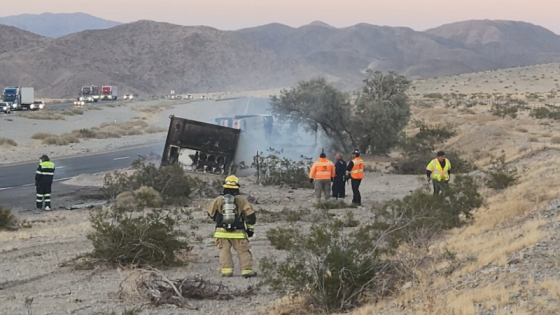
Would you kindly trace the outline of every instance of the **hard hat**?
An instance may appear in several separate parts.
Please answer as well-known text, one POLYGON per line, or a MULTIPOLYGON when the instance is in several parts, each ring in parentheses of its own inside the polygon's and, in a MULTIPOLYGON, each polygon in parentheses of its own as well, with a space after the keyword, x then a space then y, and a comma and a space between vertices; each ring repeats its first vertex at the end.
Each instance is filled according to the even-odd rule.
POLYGON ((359 156, 360 154, 360 150, 358 149, 353 149, 355 150, 351 153, 354 154, 355 154, 359 156))
POLYGON ((224 188, 237 189, 240 187, 239 183, 239 179, 235 176, 233 175, 229 175, 225 180, 225 182, 223 186, 224 188))
POLYGON ((40 158, 40 160, 45 161, 49 161, 49 157, 45 154, 43 154, 40 158))

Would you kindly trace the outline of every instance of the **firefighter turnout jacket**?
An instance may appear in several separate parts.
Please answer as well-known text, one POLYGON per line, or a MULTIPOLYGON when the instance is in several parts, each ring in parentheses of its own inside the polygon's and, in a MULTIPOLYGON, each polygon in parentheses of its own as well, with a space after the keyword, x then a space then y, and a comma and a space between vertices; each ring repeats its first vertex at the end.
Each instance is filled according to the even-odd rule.
POLYGON ((330 179, 335 177, 335 168, 333 163, 327 159, 325 158, 319 158, 313 165, 310 171, 309 176, 310 179, 314 179, 318 180, 325 179, 330 179))
POLYGON ((225 202, 223 196, 217 197, 210 205, 207 211, 208 215, 216 222, 216 229, 214 235, 215 238, 235 239, 247 239, 247 231, 253 231, 256 220, 256 214, 252 206, 244 196, 239 195, 235 195, 234 200, 237 210, 235 222, 233 225, 234 228, 231 232, 222 227, 223 213, 223 207, 225 202))
POLYGON ((53 162, 49 161, 44 161, 39 164, 39 165, 36 171, 35 180, 35 185, 38 186, 48 186, 52 185, 55 169, 55 165, 53 162))

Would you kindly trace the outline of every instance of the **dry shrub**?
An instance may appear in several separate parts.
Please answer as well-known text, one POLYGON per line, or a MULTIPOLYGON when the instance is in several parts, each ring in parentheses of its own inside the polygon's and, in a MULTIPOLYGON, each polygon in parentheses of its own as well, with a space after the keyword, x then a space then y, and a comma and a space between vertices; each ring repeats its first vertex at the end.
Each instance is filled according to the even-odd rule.
POLYGON ((140 120, 133 120, 129 121, 121 122, 103 123, 98 127, 88 128, 84 128, 77 130, 71 131, 76 137, 84 139, 98 139, 119 138, 124 136, 139 135, 143 134, 144 129, 149 126, 147 122, 140 120))
POLYGON ((84 114, 84 110, 80 108, 75 108, 68 110, 64 110, 60 112, 60 114, 70 116, 78 115, 82 115, 84 114))
POLYGON ((551 139, 551 143, 556 144, 560 144, 560 137, 552 137, 551 139))
POLYGON ((151 134, 155 133, 166 132, 167 130, 168 129, 156 126, 149 126, 143 131, 146 133, 151 134))
POLYGON ((5 146, 16 146, 18 145, 16 141, 12 139, 3 137, 0 137, 0 146, 4 145, 5 146))
POLYGON ((67 133, 59 136, 49 136, 43 139, 41 143, 48 145, 53 145, 62 146, 80 142, 80 141, 76 136, 72 134, 67 133))
POLYGON ((18 228, 18 221, 16 217, 13 214, 11 210, 2 206, 0 206, 0 230, 6 230, 10 231, 17 230, 18 228))
POLYGON ((27 112, 23 112, 18 116, 30 119, 43 120, 66 120, 63 116, 56 114, 50 111, 31 111, 27 112))
POLYGON ((176 228, 189 214, 181 209, 161 209, 162 201, 160 194, 151 187, 141 187, 135 191, 124 193, 132 196, 125 196, 126 203, 120 202, 114 205, 98 209, 90 214, 90 221, 94 231, 88 234, 87 238, 92 241, 93 247, 92 257, 110 264, 125 266, 130 265, 160 265, 164 266, 181 265, 187 263, 175 257, 175 252, 181 250, 192 250, 186 241, 187 233, 176 228))
POLYGON ((34 134, 33 134, 31 138, 37 140, 43 140, 50 137, 57 137, 57 135, 50 133, 38 132, 34 134))
POLYGON ((124 280, 119 291, 119 297, 124 298, 137 297, 143 300, 148 300, 155 306, 169 304, 192 309, 199 309, 188 299, 197 300, 213 300, 228 301, 237 298, 244 298, 252 296, 257 289, 251 286, 244 290, 231 290, 221 282, 215 282, 206 280, 200 277, 195 277, 173 280, 168 279, 164 274, 156 269, 148 269, 133 270, 124 280))
POLYGON ((155 105, 151 105, 143 106, 135 105, 130 109, 137 111, 151 114, 174 108, 174 104, 171 104, 163 102, 155 105))

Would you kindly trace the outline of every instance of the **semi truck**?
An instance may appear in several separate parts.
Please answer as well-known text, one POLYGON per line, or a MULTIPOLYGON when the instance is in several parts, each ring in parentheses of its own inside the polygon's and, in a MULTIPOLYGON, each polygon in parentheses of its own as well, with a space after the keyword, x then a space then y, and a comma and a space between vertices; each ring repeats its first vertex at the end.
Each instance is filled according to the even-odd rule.
POLYGON ((100 95, 99 89, 97 86, 91 85, 89 86, 83 86, 80 91, 79 96, 76 102, 75 101, 73 105, 82 106, 86 103, 98 102, 100 95))
POLYGON ((16 110, 29 109, 34 102, 34 87, 6 87, 2 94, 2 101, 6 103, 10 106, 12 110, 16 110))
POLYGON ((118 87, 116 86, 102 86, 101 91, 101 100, 117 100, 118 91, 118 87))
POLYGON ((302 156, 317 157, 328 144, 325 137, 319 128, 308 128, 313 125, 308 121, 293 118, 289 116, 265 115, 242 115, 244 116, 224 117, 216 118, 213 123, 206 123, 172 116, 162 158, 161 165, 179 164, 189 171, 202 172, 216 174, 228 174, 234 165, 243 163, 247 166, 251 165, 257 152, 264 152, 271 148, 282 151, 283 156, 296 159, 302 156))

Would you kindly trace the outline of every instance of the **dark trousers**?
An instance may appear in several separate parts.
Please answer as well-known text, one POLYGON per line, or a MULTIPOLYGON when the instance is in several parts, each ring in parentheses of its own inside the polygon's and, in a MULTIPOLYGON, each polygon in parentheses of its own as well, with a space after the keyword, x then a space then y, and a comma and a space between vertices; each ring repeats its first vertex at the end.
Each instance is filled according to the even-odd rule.
POLYGON ((354 204, 361 205, 361 195, 359 189, 362 179, 351 179, 351 184, 353 193, 353 197, 352 202, 354 204))
POLYGON ((37 209, 42 209, 43 207, 43 201, 45 207, 51 207, 51 184, 44 184, 42 185, 38 185, 36 188, 36 205, 37 209))
POLYGON ((335 179, 332 186, 332 196, 335 198, 345 198, 345 182, 342 176, 338 177, 335 177, 335 179))
POLYGON ((433 187, 434 191, 433 194, 436 195, 440 194, 441 193, 445 193, 447 190, 449 186, 449 182, 447 181, 439 181, 433 180, 433 187))

